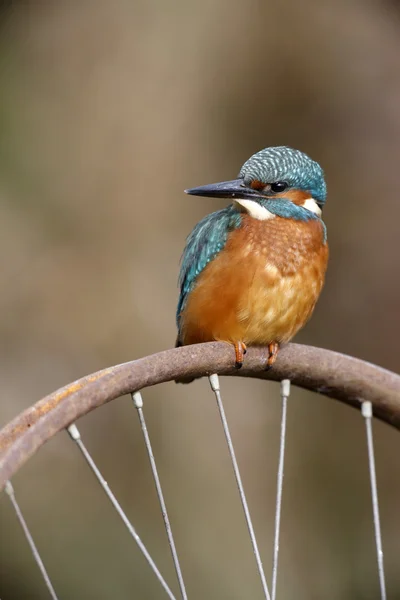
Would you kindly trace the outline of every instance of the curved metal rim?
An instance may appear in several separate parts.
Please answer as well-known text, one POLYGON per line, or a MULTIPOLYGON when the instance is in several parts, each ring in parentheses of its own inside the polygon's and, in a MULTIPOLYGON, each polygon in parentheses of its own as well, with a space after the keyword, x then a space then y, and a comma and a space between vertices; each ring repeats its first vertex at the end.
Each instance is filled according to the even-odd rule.
POLYGON ((400 376, 384 369, 358 359, 328 350, 296 344, 289 344, 282 349, 274 366, 269 371, 265 370, 267 348, 249 348, 244 365, 238 372, 234 366, 234 358, 231 345, 219 342, 213 342, 168 350, 133 361, 107 368, 82 378, 52 393, 24 411, 0 431, 0 491, 6 483, 45 442, 82 416, 111 400, 140 389, 179 378, 196 378, 213 374, 249 377, 278 381, 289 378, 294 385, 331 397, 358 408, 363 401, 371 401, 374 415, 400 430, 400 376))

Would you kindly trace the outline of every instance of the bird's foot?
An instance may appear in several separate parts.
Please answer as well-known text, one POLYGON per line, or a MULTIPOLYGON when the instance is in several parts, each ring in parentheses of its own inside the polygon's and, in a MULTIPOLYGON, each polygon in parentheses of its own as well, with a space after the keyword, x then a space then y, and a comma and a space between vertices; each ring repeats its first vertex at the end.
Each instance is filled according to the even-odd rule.
POLYGON ((279 351, 279 344, 275 342, 271 342, 273 343, 268 344, 268 357, 267 361, 266 370, 269 370, 275 362, 279 351))
POLYGON ((235 354, 235 366, 238 370, 242 367, 243 363, 243 358, 247 351, 246 343, 238 341, 240 342, 234 342, 235 354))

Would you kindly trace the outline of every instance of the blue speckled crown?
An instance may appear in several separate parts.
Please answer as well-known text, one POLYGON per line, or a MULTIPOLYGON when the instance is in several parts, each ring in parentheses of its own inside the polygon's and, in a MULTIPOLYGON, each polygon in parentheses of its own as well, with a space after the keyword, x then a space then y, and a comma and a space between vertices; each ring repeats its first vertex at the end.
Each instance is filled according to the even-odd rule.
POLYGON ((321 205, 325 204, 326 197, 326 185, 323 171, 320 165, 303 152, 284 146, 266 148, 253 155, 245 162, 240 171, 239 176, 244 178, 244 182, 248 184, 253 180, 257 179, 265 183, 271 183, 279 181, 284 181, 292 188, 305 190, 310 192, 315 200, 321 205))

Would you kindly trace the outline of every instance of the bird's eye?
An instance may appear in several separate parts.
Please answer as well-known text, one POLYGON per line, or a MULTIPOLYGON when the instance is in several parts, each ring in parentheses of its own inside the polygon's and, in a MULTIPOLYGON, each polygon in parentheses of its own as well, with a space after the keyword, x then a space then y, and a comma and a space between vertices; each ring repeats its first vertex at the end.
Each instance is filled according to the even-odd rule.
POLYGON ((289 185, 285 182, 276 182, 271 184, 271 191, 273 191, 275 193, 283 192, 288 186, 289 185))

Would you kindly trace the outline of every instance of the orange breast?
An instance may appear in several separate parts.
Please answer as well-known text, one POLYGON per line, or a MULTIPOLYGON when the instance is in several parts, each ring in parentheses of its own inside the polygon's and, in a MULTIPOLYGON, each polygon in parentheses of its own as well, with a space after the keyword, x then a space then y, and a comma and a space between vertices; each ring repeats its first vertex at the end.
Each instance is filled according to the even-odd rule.
POLYGON ((328 246, 323 241, 323 226, 319 220, 301 221, 292 221, 278 217, 263 222, 246 215, 240 228, 232 232, 223 251, 202 271, 190 295, 181 317, 181 343, 186 344, 217 340, 242 341, 250 345, 289 341, 310 317, 322 288, 328 259, 328 246))

